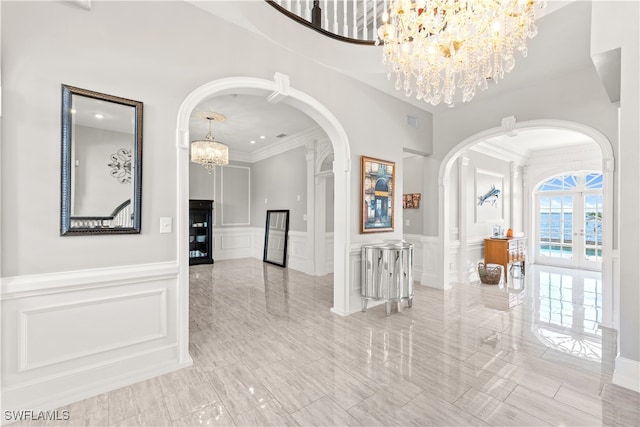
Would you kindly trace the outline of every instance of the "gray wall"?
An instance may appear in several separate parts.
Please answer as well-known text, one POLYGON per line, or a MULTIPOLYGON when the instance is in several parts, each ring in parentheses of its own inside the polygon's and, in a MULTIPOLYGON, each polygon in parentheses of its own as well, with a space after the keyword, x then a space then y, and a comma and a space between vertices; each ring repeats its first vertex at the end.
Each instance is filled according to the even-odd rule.
POLYGON ((251 222, 252 202, 251 204, 252 184, 252 171, 250 165, 230 164, 220 168, 220 193, 219 201, 216 205, 216 216, 221 220, 215 222, 221 226, 250 226, 251 222))
POLYGON ((189 162, 189 199, 210 200, 217 202, 216 197, 215 185, 217 173, 219 176, 219 167, 217 167, 210 173, 201 165, 189 162))
POLYGON ((325 232, 333 232, 334 230, 334 179, 333 175, 326 177, 326 192, 325 213, 326 225, 325 232))
MULTIPOLYGON (((419 193, 424 196, 423 191, 424 173, 425 169, 424 162, 424 157, 420 156, 411 156, 403 159, 403 172, 402 177, 404 194, 419 193)), ((404 234, 423 234, 423 212, 425 208, 425 204, 426 200, 422 199, 418 209, 402 209, 403 230, 404 234)))
POLYGON ((203 166, 189 162, 189 199, 196 199, 213 200, 213 223, 216 228, 233 227, 251 227, 249 211, 254 208, 251 201, 251 182, 250 178, 253 173, 251 163, 235 161, 231 160, 228 166, 216 166, 210 175, 203 166))
POLYGON ((265 227, 266 210, 274 210, 286 209, 290 210, 289 226, 291 231, 307 231, 307 224, 303 217, 306 213, 307 187, 307 166, 304 146, 283 153, 252 164, 252 202, 251 225, 255 227, 265 227))

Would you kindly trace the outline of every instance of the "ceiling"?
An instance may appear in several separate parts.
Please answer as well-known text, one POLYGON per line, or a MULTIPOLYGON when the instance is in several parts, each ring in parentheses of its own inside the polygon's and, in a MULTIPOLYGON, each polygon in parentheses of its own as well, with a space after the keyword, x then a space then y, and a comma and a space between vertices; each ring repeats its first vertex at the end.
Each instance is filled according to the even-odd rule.
MULTIPOLYGON (((290 20, 263 2, 189 2, 194 5, 283 46, 337 71, 351 76, 379 90, 430 112, 435 115, 447 109, 444 105, 435 107, 413 98, 408 98, 393 88, 393 82, 387 81, 386 72, 381 63, 379 48, 371 46, 358 46, 329 39, 290 20), (273 32, 274 27, 295 24, 294 30, 300 32, 299 40, 279 40, 278 35, 285 32, 273 32), (319 43, 318 36, 325 39, 329 49, 308 49, 309 43, 319 43)), ((487 91, 478 93, 472 102, 517 89, 525 85, 532 85, 561 74, 592 66, 589 51, 591 8, 588 2, 559 1, 549 3, 538 19, 539 34, 528 43, 529 53, 526 58, 517 58, 515 70, 497 85, 491 85, 487 91), (558 66, 549 67, 549 60, 558 66), (544 61, 535 60, 544 56, 544 61)), ((246 94, 238 93, 211 98, 197 106, 190 121, 190 139, 202 139, 208 131, 208 121, 195 117, 196 113, 209 111, 221 113, 228 118, 224 123, 213 123, 213 135, 216 139, 229 145, 231 156, 250 154, 282 139, 278 135, 292 135, 315 126, 315 122, 305 114, 283 103, 273 104, 267 101, 268 94, 246 94)), ((580 135, 573 132, 550 130, 537 130, 524 133, 504 141, 495 139, 484 144, 511 148, 527 158, 533 151, 576 145, 580 135)), ((459 103, 455 108, 465 107, 459 103)))
POLYGON ((219 122, 212 121, 211 127, 213 136, 216 141, 228 144, 231 158, 246 158, 257 151, 266 149, 285 138, 296 134, 316 126, 316 122, 304 113, 282 102, 274 104, 267 101, 268 93, 262 94, 227 94, 208 99, 197 105, 190 118, 189 131, 191 140, 204 139, 209 129, 209 121, 201 118, 199 113, 215 112, 225 116, 226 120, 219 122))
POLYGON ((516 131, 514 136, 504 135, 490 138, 475 145, 472 150, 488 153, 510 153, 512 157, 522 159, 527 159, 536 153, 550 150, 571 147, 583 147, 586 145, 593 145, 593 147, 598 147, 597 143, 592 139, 581 133, 569 130, 553 129, 526 129, 528 130, 516 131))

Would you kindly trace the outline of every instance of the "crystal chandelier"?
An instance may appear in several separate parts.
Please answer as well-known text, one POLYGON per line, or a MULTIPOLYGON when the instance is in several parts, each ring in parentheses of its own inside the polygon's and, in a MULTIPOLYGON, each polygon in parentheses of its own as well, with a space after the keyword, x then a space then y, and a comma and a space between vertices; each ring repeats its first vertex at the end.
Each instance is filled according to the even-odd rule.
POLYGON ((199 113, 196 115, 209 121, 209 131, 203 140, 196 140, 191 143, 191 161, 195 163, 203 165, 209 173, 212 173, 214 167, 229 164, 229 150, 227 145, 223 143, 214 140, 211 131, 211 121, 225 121, 226 117, 218 113, 199 113))
POLYGON ((474 96, 477 89, 484 90, 488 87, 488 80, 498 81, 515 67, 514 53, 517 49, 525 58, 527 54, 526 39, 534 37, 537 33, 534 9, 544 7, 544 1, 519 0, 393 0, 389 8, 382 16, 383 24, 378 30, 378 43, 383 42, 383 61, 389 68, 388 79, 396 73, 396 90, 403 90, 410 97, 415 89, 416 97, 435 106, 442 102, 452 105, 457 87, 462 91, 462 102, 469 102, 474 96))

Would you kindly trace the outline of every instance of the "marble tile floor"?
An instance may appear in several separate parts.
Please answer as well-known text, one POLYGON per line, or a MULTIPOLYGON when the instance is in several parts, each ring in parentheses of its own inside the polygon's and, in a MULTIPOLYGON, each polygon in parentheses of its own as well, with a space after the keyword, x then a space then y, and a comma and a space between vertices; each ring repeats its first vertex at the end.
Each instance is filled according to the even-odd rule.
MULTIPOLYGON (((224 261, 190 268, 190 348, 194 366, 60 408, 69 411, 70 421, 44 424, 48 426, 482 426, 592 426, 640 426, 640 395, 611 384, 616 331, 598 328, 601 286, 597 276, 534 266, 523 277, 510 280, 509 287, 459 283, 447 292, 416 285, 413 307, 400 306, 387 318, 383 304, 344 318, 331 313, 332 276, 312 277, 250 259, 224 261)), ((12 425, 39 425, 26 422, 12 425)))

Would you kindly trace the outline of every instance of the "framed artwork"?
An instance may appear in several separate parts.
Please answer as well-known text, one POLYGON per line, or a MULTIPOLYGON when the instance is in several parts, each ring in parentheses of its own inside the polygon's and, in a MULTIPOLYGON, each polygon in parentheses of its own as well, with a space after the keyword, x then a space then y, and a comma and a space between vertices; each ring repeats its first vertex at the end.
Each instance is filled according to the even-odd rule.
POLYGON ((361 156, 361 233, 383 232, 394 231, 393 200, 393 187, 395 183, 395 163, 383 160, 361 156))
POLYGON ((475 172, 475 224, 482 224, 495 223, 504 220, 504 207, 502 191, 503 191, 505 178, 503 174, 481 169, 476 169, 475 172))
POLYGON ((414 193, 410 194, 404 194, 403 197, 403 208, 406 209, 418 209, 419 207, 420 202, 421 198, 421 193, 414 193))

